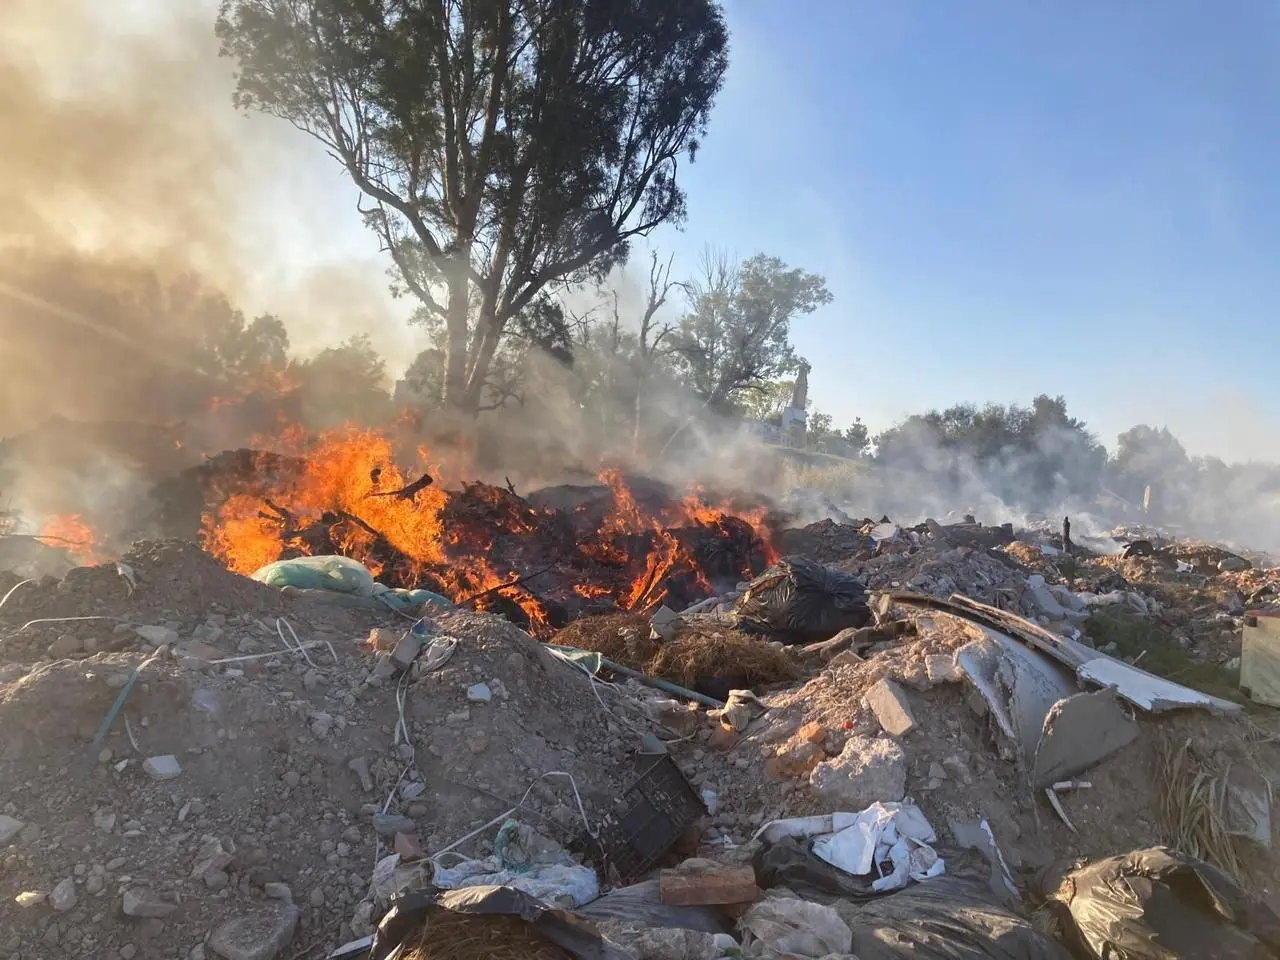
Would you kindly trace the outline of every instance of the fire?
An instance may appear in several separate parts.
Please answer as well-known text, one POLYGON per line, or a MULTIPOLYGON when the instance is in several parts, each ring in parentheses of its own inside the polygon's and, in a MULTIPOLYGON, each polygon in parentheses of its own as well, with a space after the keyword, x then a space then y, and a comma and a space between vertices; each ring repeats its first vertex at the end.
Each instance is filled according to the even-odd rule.
POLYGON ((91 526, 78 514, 52 516, 46 520, 36 535, 37 539, 49 541, 52 546, 65 549, 79 563, 86 565, 98 564, 104 559, 100 553, 99 538, 91 526))
POLYGON ((299 428, 287 431, 272 444, 277 453, 255 454, 238 487, 203 517, 202 541, 206 549, 232 570, 247 575, 275 560, 336 552, 362 562, 382 582, 395 587, 422 587, 446 594, 455 602, 511 616, 545 637, 585 601, 612 602, 621 609, 646 611, 675 596, 686 604, 714 592, 708 576, 733 581, 752 574, 750 557, 771 556, 762 515, 740 516, 708 503, 704 491, 692 490, 682 499, 666 499, 652 510, 643 507, 618 470, 605 471, 601 476, 612 492, 612 507, 598 529, 575 540, 564 513, 536 509, 509 489, 477 482, 446 490, 428 449, 404 450, 391 433, 349 427, 308 438, 299 428), (730 559, 713 573, 705 572, 699 545, 709 539, 733 543, 730 559))

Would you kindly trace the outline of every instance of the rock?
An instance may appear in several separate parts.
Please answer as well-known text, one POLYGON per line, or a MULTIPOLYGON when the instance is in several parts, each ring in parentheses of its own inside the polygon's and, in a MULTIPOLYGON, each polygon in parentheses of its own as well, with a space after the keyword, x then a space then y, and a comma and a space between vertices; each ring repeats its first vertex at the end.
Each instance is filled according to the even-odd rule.
POLYGON ((1150 609, 1147 600, 1143 595, 1136 592, 1129 592, 1125 594, 1125 600, 1130 607, 1136 612, 1143 616, 1150 616, 1150 609))
POLYGON ((378 835, 390 837, 398 833, 416 833, 416 825, 412 819, 402 816, 383 813, 376 813, 373 818, 373 826, 378 835))
POLYGON ((825 741, 827 734, 825 727, 814 720, 803 725, 799 730, 797 734, 798 738, 803 741, 820 745, 825 741))
POLYGON ((320 739, 326 739, 332 731, 334 722, 332 716, 323 712, 317 712, 310 715, 309 720, 309 727, 314 736, 320 739))
POLYGON ((914 728, 915 722, 903 690, 893 680, 881 679, 865 693, 865 701, 884 731, 892 737, 903 737, 914 728))
POLYGON ((906 773, 906 759, 902 748, 892 739, 851 736, 839 756, 818 764, 810 774, 810 785, 823 799, 828 809, 858 812, 878 801, 901 801, 905 795, 906 773))
POLYGON ((273 960, 291 941, 298 925, 300 913, 296 905, 277 901, 260 904, 237 917, 227 920, 215 929, 206 946, 213 954, 226 960, 273 960))
POLYGON ((22 821, 7 815, 0 814, 0 845, 8 844, 25 828, 26 824, 22 821))
POLYGON ((1252 568, 1252 563, 1244 558, 1236 556, 1228 556, 1217 563, 1217 570, 1224 572, 1241 572, 1252 568))
POLYGON ((133 960, 137 955, 137 948, 131 944, 123 945, 118 952, 119 960, 133 960))
POLYGON ((482 753, 487 749, 488 743, 488 736, 483 729, 473 729, 467 731, 465 738, 466 744, 470 752, 474 754, 478 754, 482 753))
POLYGON ((1054 597, 1067 611, 1081 612, 1088 613, 1088 604, 1065 584, 1055 584, 1047 587, 1054 597))
POLYGON ((953 655, 927 655, 925 659, 925 668, 927 680, 931 686, 944 683, 959 682, 962 678, 962 672, 957 666, 953 655))
POLYGON ((425 859, 426 857, 416 833, 399 832, 395 834, 394 847, 395 852, 400 856, 402 861, 412 861, 425 859))
POLYGON ((147 888, 131 888, 123 893, 122 904, 122 911, 126 916, 142 918, 163 919, 171 915, 178 906, 174 903, 161 899, 147 888))
POLYGON ((765 765, 765 775, 772 779, 786 779, 804 776, 814 769, 827 755, 820 745, 807 741, 783 746, 765 765))
POLYGON ((182 772, 179 762, 173 755, 162 755, 148 758, 142 765, 144 770, 153 780, 160 781, 172 780, 180 776, 182 772))
POLYGON ((380 684, 390 679, 396 675, 397 667, 389 654, 383 653, 377 656, 372 670, 369 676, 369 681, 374 684, 380 684))
POLYGON ((154 647, 158 647, 166 645, 176 645, 179 641, 179 636, 175 630, 161 626, 136 626, 133 631, 144 641, 154 647))
POLYGON ((309 899, 311 905, 318 908, 323 907, 325 903, 325 895, 322 887, 316 887, 312 889, 309 899))
POLYGON ((1058 601, 1047 587, 1043 576, 1036 574, 1027 578, 1026 585, 1033 601, 1040 610, 1052 620, 1067 620, 1068 612, 1058 601))
POLYGON ((288 903, 293 903, 293 897, 291 889, 287 884, 280 882, 267 882, 264 886, 264 890, 265 894, 269 899, 278 900, 288 903))
POLYGON ((695 705, 682 703, 673 699, 665 698, 642 701, 641 708, 646 717, 651 721, 666 727, 679 737, 687 737, 695 733, 704 723, 701 713, 695 705))
POLYGON ((654 613, 650 621, 651 635, 665 642, 671 642, 676 639, 682 622, 680 616, 664 604, 654 613))
POLYGON ((371 792, 374 788, 374 782, 372 778, 370 766, 368 759, 362 756, 354 758, 348 762, 348 769, 357 775, 362 789, 366 792, 371 792))
POLYGON ((49 645, 47 652, 48 656, 54 659, 64 659, 84 650, 80 638, 73 635, 62 635, 49 645))
POLYGON ((49 895, 49 903, 56 912, 67 912, 74 908, 77 902, 77 894, 73 877, 67 877, 54 886, 49 895))
POLYGON ((838 669, 842 667, 855 667, 865 662, 863 658, 852 651, 843 651, 830 659, 828 667, 838 669))
POLYGON ((190 880, 203 880, 208 884, 213 877, 212 887, 217 885, 221 879, 217 874, 222 874, 234 859, 234 855, 223 847, 222 841, 214 836, 206 839, 198 851, 195 864, 190 876, 190 880))
POLYGON ((400 640, 391 654, 394 667, 401 671, 409 670, 421 649, 422 641, 413 631, 408 631, 400 640))
POLYGON ((109 833, 114 829, 117 821, 117 816, 113 811, 99 809, 93 813, 93 821, 95 828, 102 832, 109 833))
POLYGON ((662 903, 671 906, 690 906, 752 903, 760 896, 752 866, 729 867, 706 859, 693 859, 684 862, 677 869, 661 871, 659 894, 662 903))
POLYGON ((15 901, 20 908, 27 909, 38 905, 45 902, 47 898, 47 893, 40 891, 22 891, 15 897, 15 901))
POLYGON ((467 700, 474 703, 482 703, 486 704, 490 702, 492 698, 492 692, 487 683, 479 683, 469 687, 466 692, 467 700))

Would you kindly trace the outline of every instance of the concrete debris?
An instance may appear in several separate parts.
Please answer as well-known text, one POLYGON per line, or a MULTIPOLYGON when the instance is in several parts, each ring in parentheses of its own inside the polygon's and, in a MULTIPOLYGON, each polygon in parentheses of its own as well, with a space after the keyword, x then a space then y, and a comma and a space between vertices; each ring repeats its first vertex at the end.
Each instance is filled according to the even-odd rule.
POLYGON ((885 733, 892 737, 903 737, 916 726, 904 691, 893 680, 883 679, 872 686, 865 695, 866 703, 885 733))
POLYGON ((406 671, 411 668, 422 647, 422 639, 412 631, 408 631, 399 641, 389 657, 399 671, 406 671))
POLYGON ((181 775, 182 769, 176 757, 169 755, 162 755, 149 758, 143 762, 143 769, 153 780, 162 781, 175 779, 181 775))
POLYGON ((836 809, 861 810, 878 801, 901 801, 906 794, 906 756, 901 746, 891 739, 850 736, 838 756, 816 765, 810 775, 810 784, 826 806, 836 809))
POLYGON ((493 694, 488 684, 484 683, 479 683, 471 686, 466 690, 466 695, 469 702, 481 704, 487 704, 491 702, 493 694))
POLYGON ((208 941, 208 948, 216 956, 228 960, 274 960, 292 940, 301 915, 298 907, 292 903, 280 901, 269 901, 224 922, 215 929, 208 941))

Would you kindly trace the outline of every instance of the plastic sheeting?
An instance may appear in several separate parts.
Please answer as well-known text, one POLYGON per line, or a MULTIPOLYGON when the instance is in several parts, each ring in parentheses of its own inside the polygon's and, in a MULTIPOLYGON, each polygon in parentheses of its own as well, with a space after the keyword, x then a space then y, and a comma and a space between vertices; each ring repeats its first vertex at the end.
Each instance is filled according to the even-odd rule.
POLYGON ((362 564, 350 558, 336 555, 322 555, 296 558, 276 561, 261 568, 251 578, 277 589, 317 590, 348 596, 375 599, 396 610, 408 610, 429 603, 448 608, 455 606, 450 600, 438 594, 422 589, 409 590, 393 589, 375 581, 371 572, 362 564))
POLYGON ((547 940, 558 945, 578 960, 635 960, 630 955, 602 937, 587 923, 571 914, 551 908, 525 893, 507 886, 471 887, 449 892, 418 892, 400 895, 379 924, 369 955, 370 960, 399 960, 412 936, 419 931, 433 909, 444 909, 463 914, 516 916, 528 923, 547 940))
POLYGON ((1280 917, 1262 901, 1250 898, 1234 881, 1217 868, 1164 847, 1153 847, 1102 860, 1067 874, 1049 900, 1075 942, 1071 945, 1083 956, 1119 960, 1261 960, 1280 956, 1280 917))

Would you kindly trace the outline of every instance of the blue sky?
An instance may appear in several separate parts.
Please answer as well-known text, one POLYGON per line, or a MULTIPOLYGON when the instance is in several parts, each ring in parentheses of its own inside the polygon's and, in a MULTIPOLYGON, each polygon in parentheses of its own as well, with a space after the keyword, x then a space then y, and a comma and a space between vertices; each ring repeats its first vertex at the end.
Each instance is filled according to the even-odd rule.
POLYGON ((652 241, 690 270, 707 242, 746 256, 761 250, 827 276, 835 303, 795 325, 794 340, 813 365, 813 402, 841 422, 858 415, 878 428, 910 412, 960 401, 1027 401, 1038 392, 1061 393, 1107 444, 1135 421, 1169 425, 1192 450, 1236 459, 1280 457, 1280 384, 1270 371, 1280 340, 1273 312, 1280 299, 1280 89, 1280 9, 1268 2, 1233 3, 1225 16, 1204 2, 933 2, 929 0, 728 0, 732 65, 698 161, 680 172, 691 206, 684 232, 661 230, 652 241))

